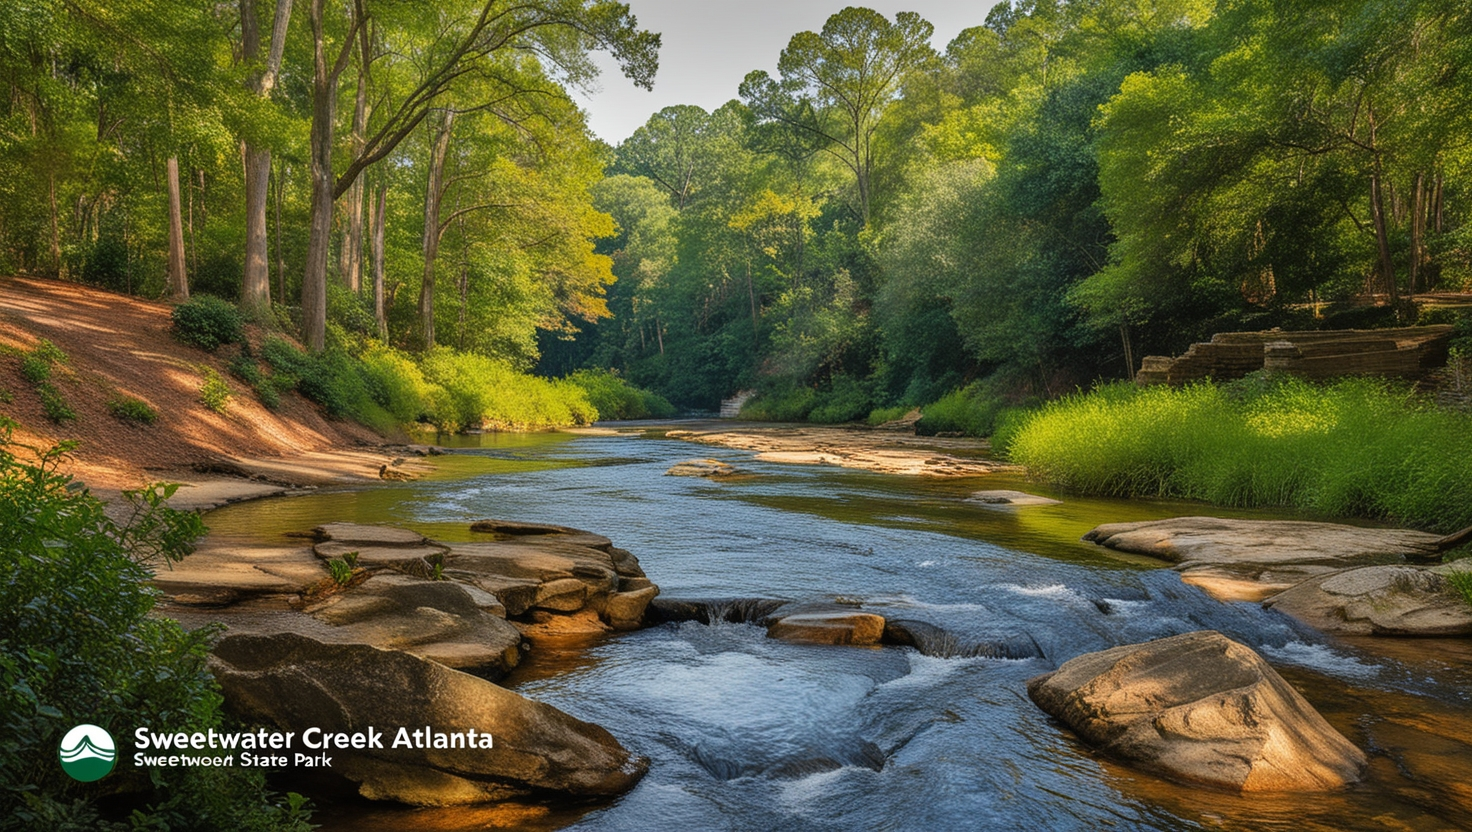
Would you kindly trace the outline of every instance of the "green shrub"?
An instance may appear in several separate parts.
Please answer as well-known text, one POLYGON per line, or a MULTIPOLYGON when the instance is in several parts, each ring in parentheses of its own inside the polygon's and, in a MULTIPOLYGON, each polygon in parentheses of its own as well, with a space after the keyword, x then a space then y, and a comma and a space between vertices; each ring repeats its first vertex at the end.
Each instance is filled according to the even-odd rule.
POLYGON ((37 390, 40 397, 45 415, 53 422, 57 424, 62 424, 76 419, 76 414, 59 390, 53 385, 46 381, 38 385, 37 390))
POLYGON ((869 413, 873 405, 871 385, 851 376, 841 374, 834 376, 828 390, 818 396, 817 403, 808 414, 808 419, 813 422, 834 424, 855 421, 869 413))
POLYGON ((222 345, 242 341, 244 336, 244 319, 239 310, 229 302, 210 295, 197 295, 173 308, 172 316, 174 336, 182 342, 212 352, 222 345))
POLYGON ((505 363, 478 354, 464 353, 441 347, 424 357, 420 366, 426 380, 445 392, 433 409, 442 427, 448 429, 483 426, 501 429, 522 430, 592 423, 598 416, 582 388, 569 381, 553 381, 517 372, 505 363))
POLYGON ((14 400, 14 395, 5 389, 0 388, 0 404, 11 404, 14 400))
POLYGON ((64 364, 69 362, 69 356, 48 339, 39 339, 31 354, 51 364, 64 364))
POLYGON ((794 422, 805 420, 816 405, 817 393, 811 388, 788 383, 760 392, 744 404, 739 413, 739 418, 760 421, 794 422))
POLYGON ((904 406, 876 408, 870 412, 865 421, 871 426, 877 426, 903 418, 912 409, 904 406))
POLYGON ((443 400, 442 391, 427 381, 420 369, 409 356, 387 347, 378 347, 368 351, 362 358, 363 371, 375 400, 399 425, 422 421, 436 422, 436 403, 443 400))
POLYGON ((922 417, 916 426, 916 432, 923 435, 952 434, 980 437, 991 436, 996 430, 1000 420, 1012 409, 1030 406, 1027 402, 1016 404, 1007 397, 1001 384, 988 379, 976 382, 947 394, 938 400, 922 407, 922 417))
POLYGON ((110 400, 107 404, 110 413, 120 420, 134 422, 141 424, 152 424, 157 420, 158 412, 144 401, 136 398, 125 396, 119 396, 110 400))
POLYGON ((231 390, 225 380, 212 368, 206 367, 203 371, 203 381, 200 388, 200 400, 206 407, 215 412, 222 414, 226 413, 231 394, 231 390))
POLYGON ((206 665, 213 629, 186 631, 175 621, 151 615, 156 595, 149 585, 148 562, 178 560, 205 529, 197 515, 169 510, 162 502, 173 488, 153 487, 128 495, 135 511, 125 525, 109 518, 103 503, 55 471, 61 450, 45 453, 35 465, 17 459, 9 442, 12 425, 0 423, 0 528, 7 530, 0 543, 5 580, 0 581, 0 779, 0 816, 8 827, 34 829, 201 829, 308 830, 305 802, 297 795, 280 802, 267 791, 262 772, 246 768, 155 768, 144 772, 122 764, 99 787, 70 780, 56 762, 62 734, 78 723, 96 723, 120 738, 137 725, 191 732, 225 728, 220 691, 206 665), (102 794, 127 794, 136 811, 128 818, 110 817, 92 801, 102 794))
POLYGON ((1455 591, 1457 591, 1468 604, 1472 606, 1472 570, 1454 570, 1445 576, 1447 581, 1455 591))
POLYGON ((1039 477, 1087 493, 1181 497, 1234 506, 1289 506, 1329 515, 1373 517, 1449 532, 1472 522, 1472 416, 1434 408, 1409 390, 1377 380, 1352 379, 1321 386, 1294 379, 1253 376, 1228 386, 1201 384, 1179 388, 1118 384, 1059 400, 1028 416, 1010 437, 1009 455, 1039 477))
POLYGON ((227 368, 231 375, 253 387, 260 385, 264 378, 256 361, 249 355, 243 351, 240 355, 230 361, 227 368))
POLYGON ((23 377, 28 381, 34 384, 40 384, 47 381, 51 374, 51 363, 33 353, 23 358, 20 369, 23 377))
POLYGON ((597 413, 597 420, 620 420, 654 418, 667 418, 675 414, 675 408, 667 399, 653 392, 635 387, 610 370, 577 370, 565 380, 581 389, 597 413))

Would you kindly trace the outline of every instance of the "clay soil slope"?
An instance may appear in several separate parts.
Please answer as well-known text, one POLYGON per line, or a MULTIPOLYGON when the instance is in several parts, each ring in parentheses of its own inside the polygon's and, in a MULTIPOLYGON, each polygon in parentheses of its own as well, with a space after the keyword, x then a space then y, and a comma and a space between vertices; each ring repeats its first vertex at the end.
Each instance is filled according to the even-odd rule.
MULTIPOLYGON (((65 468, 94 487, 127 488, 217 466, 224 460, 244 458, 282 458, 351 446, 378 445, 384 438, 355 423, 327 419, 315 405, 292 392, 282 396, 281 407, 274 412, 262 406, 248 386, 229 375, 225 365, 239 350, 231 345, 213 355, 180 343, 171 336, 170 306, 70 283, 32 278, 0 277, 0 392, 0 413, 20 423, 17 441, 42 448, 64 439, 80 443, 65 468), (44 338, 68 355, 68 363, 55 366, 50 379, 76 414, 75 420, 58 425, 46 417, 36 386, 20 375, 22 357, 44 338), (224 415, 209 410, 199 400, 204 371, 208 366, 228 382, 233 392, 224 415), (107 403, 121 395, 143 400, 158 412, 158 419, 148 426, 124 421, 112 415, 107 403)), ((252 328, 250 339, 258 347, 262 335, 252 328)))

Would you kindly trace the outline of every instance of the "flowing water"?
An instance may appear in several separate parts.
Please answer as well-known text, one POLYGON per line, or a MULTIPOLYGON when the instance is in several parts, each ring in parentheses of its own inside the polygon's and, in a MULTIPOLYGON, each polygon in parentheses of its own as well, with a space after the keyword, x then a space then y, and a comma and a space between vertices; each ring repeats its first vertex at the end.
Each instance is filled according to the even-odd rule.
POLYGON ((1097 523, 1202 513, 1197 504, 1070 498, 1059 505, 999 510, 962 501, 972 490, 996 488, 1041 489, 1009 474, 941 481, 754 461, 750 454, 644 436, 473 436, 427 480, 242 504, 210 513, 214 534, 255 538, 335 520, 394 523, 443 539, 468 539, 468 522, 486 517, 565 524, 603 533, 635 554, 668 598, 856 599, 885 616, 931 624, 918 649, 805 646, 773 640, 741 619, 739 603, 713 609, 713 625, 685 622, 580 643, 542 643, 505 684, 610 730, 626 747, 653 760, 648 777, 614 803, 569 809, 530 805, 491 809, 405 810, 347 802, 328 805, 317 816, 330 829, 811 829, 1304 830, 1457 828, 1472 802, 1472 760, 1462 742, 1472 730, 1472 650, 1455 640, 1392 649, 1325 638, 1255 604, 1216 602, 1148 559, 1122 557, 1077 540, 1097 523), (1261 650, 1347 736, 1374 756, 1366 783, 1341 793, 1320 796, 1242 797, 1167 782, 1097 757, 1027 700, 1024 681, 1080 653, 1209 627, 1261 650), (751 475, 724 481, 662 476, 671 464, 697 455, 725 459, 751 475))

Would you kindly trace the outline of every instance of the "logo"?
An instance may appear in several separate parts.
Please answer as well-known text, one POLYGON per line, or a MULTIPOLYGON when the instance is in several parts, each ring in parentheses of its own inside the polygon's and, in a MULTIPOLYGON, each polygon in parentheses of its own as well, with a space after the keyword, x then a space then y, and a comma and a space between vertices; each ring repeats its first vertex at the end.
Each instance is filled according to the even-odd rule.
POLYGON ((104 728, 90 724, 82 724, 74 727, 63 737, 59 749, 58 757, 63 770, 72 778, 81 782, 92 782, 101 779, 113 770, 117 756, 115 740, 104 728))

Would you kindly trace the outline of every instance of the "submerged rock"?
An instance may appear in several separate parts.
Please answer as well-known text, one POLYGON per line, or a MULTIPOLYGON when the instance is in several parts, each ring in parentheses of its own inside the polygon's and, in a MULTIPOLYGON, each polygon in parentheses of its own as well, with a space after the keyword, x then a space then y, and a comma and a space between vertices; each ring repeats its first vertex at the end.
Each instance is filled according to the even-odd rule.
POLYGON ((296 634, 226 636, 215 648, 211 665, 231 709, 245 717, 299 732, 314 726, 326 732, 358 732, 371 726, 387 734, 383 749, 335 749, 331 771, 354 781, 364 797, 428 806, 474 803, 549 792, 574 797, 608 797, 628 791, 647 771, 648 761, 627 751, 603 728, 574 718, 551 706, 533 701, 482 679, 406 653, 353 644, 327 644, 296 634), (493 748, 392 748, 393 733, 402 725, 412 732, 427 726, 446 734, 474 731, 493 735, 493 748))
POLYGON ((1459 563, 1433 569, 1410 566, 1372 566, 1338 572, 1324 577, 1309 579, 1267 600, 1265 605, 1326 631, 1359 635, 1429 636, 1472 635, 1472 607, 1451 585, 1443 573, 1462 567, 1459 563))
POLYGON ((667 476, 683 476, 717 478, 731 476, 737 473, 736 469, 729 464, 716 459, 707 458, 683 461, 672 466, 665 472, 667 476))
POLYGON ((1213 631, 1202 631, 1078 656, 1051 673, 1028 680, 1028 694, 1036 704, 1104 752, 1171 777, 1244 792, 1333 790, 1358 780, 1367 757, 1337 731, 1253 650, 1213 631))
POLYGON ((974 493, 965 501, 991 507, 1026 506, 1056 505, 1061 504, 1059 500, 1012 490, 983 490, 974 493))

